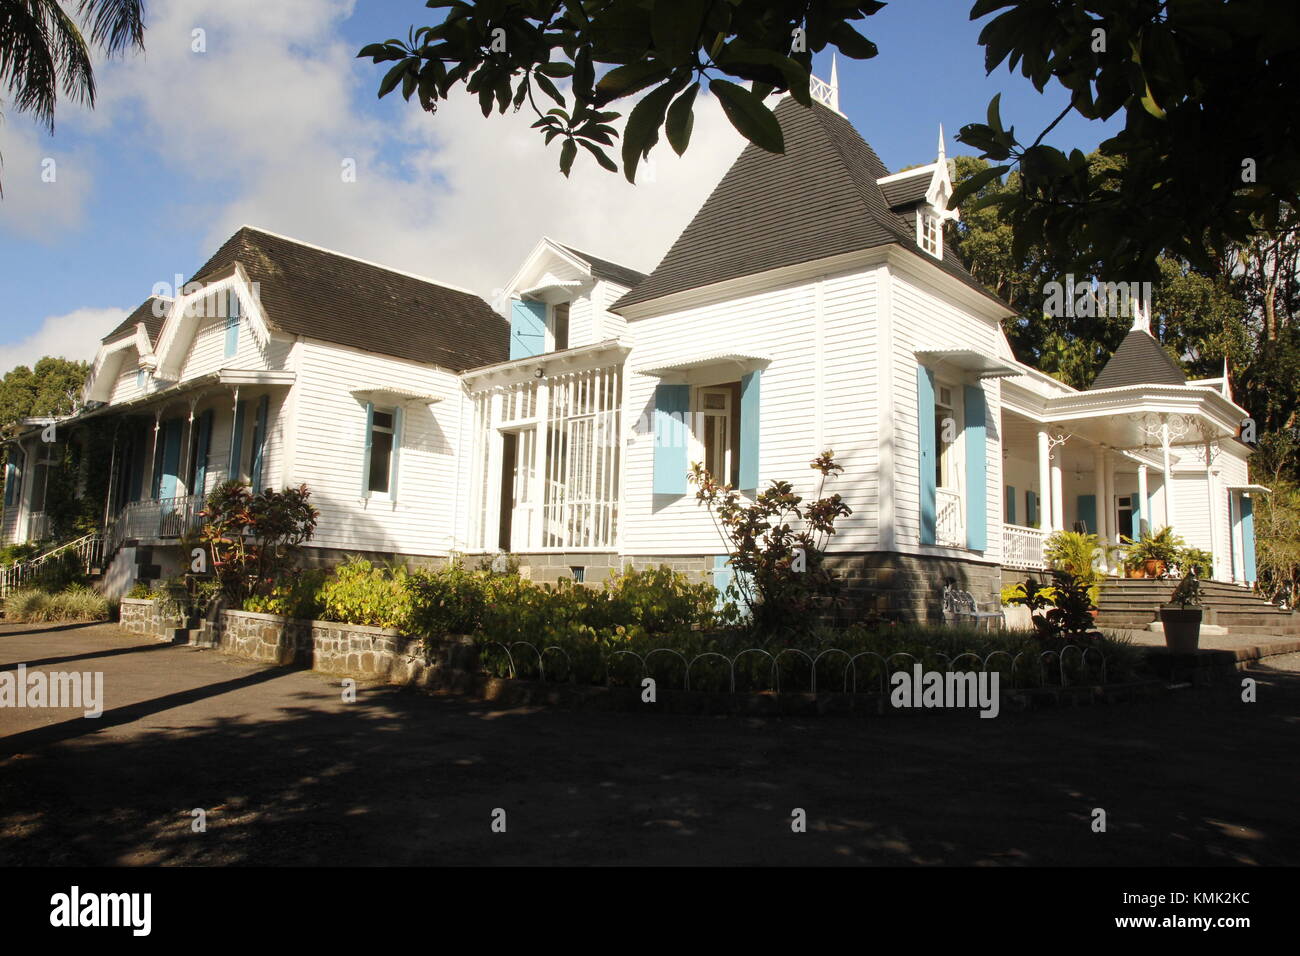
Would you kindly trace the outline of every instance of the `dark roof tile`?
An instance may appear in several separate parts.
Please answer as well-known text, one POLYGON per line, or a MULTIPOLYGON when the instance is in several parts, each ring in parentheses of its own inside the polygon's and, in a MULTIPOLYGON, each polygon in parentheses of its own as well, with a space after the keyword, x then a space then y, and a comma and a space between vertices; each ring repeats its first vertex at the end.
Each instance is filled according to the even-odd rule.
POLYGON ((195 274, 194 281, 207 282, 229 274, 237 261, 258 285, 260 300, 270 323, 280 331, 403 359, 434 364, 456 371, 506 360, 508 356, 508 323, 479 296, 246 226, 239 229, 195 274))
POLYGON ((133 335, 137 324, 143 321, 151 344, 156 344, 170 303, 163 299, 152 296, 139 306, 111 332, 100 341, 106 344, 133 335), (154 306, 155 302, 159 303, 156 311, 154 306))
POLYGON ((1126 336, 1090 387, 1091 390, 1137 385, 1186 385, 1186 377, 1176 362, 1163 346, 1146 331, 1133 328, 1126 336))
POLYGON ((646 274, 604 259, 595 257, 566 245, 561 247, 588 263, 594 277, 614 282, 631 289, 647 278, 646 274))

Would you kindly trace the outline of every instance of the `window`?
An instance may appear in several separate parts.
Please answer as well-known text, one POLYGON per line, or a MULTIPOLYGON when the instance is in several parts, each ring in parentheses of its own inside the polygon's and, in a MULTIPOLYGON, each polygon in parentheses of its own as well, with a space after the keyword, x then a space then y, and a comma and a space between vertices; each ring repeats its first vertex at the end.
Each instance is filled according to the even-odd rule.
POLYGON ((735 487, 739 485, 739 417, 736 412, 739 405, 739 383, 729 383, 724 385, 702 387, 697 390, 696 401, 695 432, 704 466, 712 476, 735 487))
POLYGON ((951 387, 938 386, 935 407, 935 431, 936 453, 935 459, 936 479, 935 483, 937 488, 952 488, 955 484, 955 447, 957 436, 956 419, 951 387))
POLYGON ((927 209, 922 209, 917 212, 917 241, 919 246, 927 252, 938 258, 942 258, 943 252, 942 226, 939 217, 927 209))
POLYGON ((370 439, 370 462, 367 489, 372 494, 388 495, 390 490, 395 431, 394 427, 395 409, 373 409, 370 439))
POLYGON ((553 306, 551 318, 553 345, 553 350, 557 351, 569 348, 570 307, 567 302, 553 306))

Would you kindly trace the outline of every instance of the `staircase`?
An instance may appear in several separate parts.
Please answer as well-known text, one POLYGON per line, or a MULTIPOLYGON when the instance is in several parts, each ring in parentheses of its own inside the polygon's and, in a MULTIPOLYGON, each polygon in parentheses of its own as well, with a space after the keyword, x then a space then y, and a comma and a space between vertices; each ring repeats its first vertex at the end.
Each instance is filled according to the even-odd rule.
MULTIPOLYGON (((1300 639, 1300 615, 1277 608, 1245 587, 1219 582, 1202 580, 1201 585, 1201 606, 1204 612, 1202 624, 1225 627, 1230 635, 1242 636, 1253 635, 1300 639)), ((1158 609, 1168 602, 1178 582, 1174 580, 1134 579, 1108 579, 1102 586, 1097 623, 1099 627, 1120 630, 1146 630, 1149 624, 1159 620, 1158 609)))
POLYGON ((51 559, 69 553, 75 554, 85 573, 93 579, 102 572, 104 557, 104 540, 99 533, 91 533, 54 548, 28 561, 14 564, 0 569, 0 599, 7 597, 9 593, 22 587, 24 582, 39 572, 40 567, 51 559))

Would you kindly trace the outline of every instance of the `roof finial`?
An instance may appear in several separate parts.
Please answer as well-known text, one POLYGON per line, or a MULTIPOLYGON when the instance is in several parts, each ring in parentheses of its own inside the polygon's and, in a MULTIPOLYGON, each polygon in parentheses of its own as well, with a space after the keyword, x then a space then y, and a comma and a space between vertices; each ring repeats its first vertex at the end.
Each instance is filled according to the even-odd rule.
POLYGON ((838 81, 837 58, 834 50, 832 53, 832 67, 830 77, 830 104, 831 108, 837 111, 839 110, 839 100, 838 81))
POLYGON ((942 123, 939 124, 939 132, 937 156, 936 165, 943 165, 946 160, 946 150, 944 129, 942 123))
POLYGON ((1150 323, 1150 302, 1144 302, 1142 296, 1132 298, 1131 302, 1134 318, 1130 331, 1144 331, 1150 336, 1151 332, 1150 323))

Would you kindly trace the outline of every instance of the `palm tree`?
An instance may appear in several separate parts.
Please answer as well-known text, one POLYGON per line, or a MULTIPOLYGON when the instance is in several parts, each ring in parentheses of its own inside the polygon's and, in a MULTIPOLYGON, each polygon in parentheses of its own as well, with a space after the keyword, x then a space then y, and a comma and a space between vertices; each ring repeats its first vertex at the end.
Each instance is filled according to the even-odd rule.
POLYGON ((17 112, 31 112, 53 133, 54 111, 60 86, 64 95, 94 107, 95 84, 91 59, 91 46, 98 47, 111 57, 130 47, 143 49, 143 0, 80 0, 74 4, 74 0, 0 0, 0 90, 7 89, 17 112))

